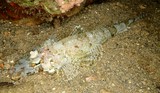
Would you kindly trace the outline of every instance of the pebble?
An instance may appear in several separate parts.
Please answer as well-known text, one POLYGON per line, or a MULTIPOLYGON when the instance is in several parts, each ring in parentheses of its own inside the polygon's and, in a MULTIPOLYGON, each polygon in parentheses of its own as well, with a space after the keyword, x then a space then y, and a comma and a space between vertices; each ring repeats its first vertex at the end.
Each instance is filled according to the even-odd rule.
POLYGON ((95 76, 89 76, 85 78, 86 82, 89 82, 94 81, 98 78, 95 76))
POLYGON ((145 5, 141 5, 143 4, 139 5, 140 9, 146 9, 147 6, 145 5))
POLYGON ((3 59, 2 61, 0 58, 0 69, 3 69, 4 67, 3 59))
POLYGON ((112 93, 107 91, 108 90, 102 89, 101 89, 99 93, 112 93))
POLYGON ((56 90, 56 88, 52 88, 52 90, 56 90))
POLYGON ((11 65, 7 63, 7 64, 4 65, 5 70, 6 69, 10 69, 11 67, 11 65))

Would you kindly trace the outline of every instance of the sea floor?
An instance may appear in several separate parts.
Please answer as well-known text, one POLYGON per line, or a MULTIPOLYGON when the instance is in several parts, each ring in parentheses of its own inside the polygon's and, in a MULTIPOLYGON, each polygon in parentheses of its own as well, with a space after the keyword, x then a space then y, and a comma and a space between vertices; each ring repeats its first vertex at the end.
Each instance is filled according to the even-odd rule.
MULTIPOLYGON (((113 0, 107 1, 107 0, 100 3, 95 3, 87 6, 80 12, 72 17, 68 18, 63 21, 61 25, 54 28, 50 23, 44 23, 41 25, 26 26, 25 24, 11 22, 0 20, 0 63, 4 63, 9 68, 11 64, 24 57, 29 55, 29 52, 42 44, 46 40, 49 38, 53 38, 56 40, 60 40, 68 36, 79 28, 88 31, 92 30, 101 25, 113 25, 114 23, 121 22, 130 18, 133 18, 143 13, 148 15, 144 18, 134 23, 127 32, 118 35, 110 39, 103 45, 104 50, 103 56, 100 60, 88 65, 88 63, 80 68, 80 73, 76 77, 69 81, 65 77, 64 73, 56 73, 52 75, 43 72, 28 76, 27 76, 20 80, 16 81, 15 85, 7 82, 13 82, 6 73, 2 70, 0 70, 0 93, 160 93, 160 2, 153 0, 113 0)), ((34 24, 31 20, 28 24, 34 24)))

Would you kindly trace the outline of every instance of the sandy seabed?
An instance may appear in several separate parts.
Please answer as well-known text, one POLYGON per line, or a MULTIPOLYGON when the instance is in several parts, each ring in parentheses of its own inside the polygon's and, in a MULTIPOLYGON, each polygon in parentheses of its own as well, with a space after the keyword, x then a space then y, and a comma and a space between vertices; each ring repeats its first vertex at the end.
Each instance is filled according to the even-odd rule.
MULTIPOLYGON (((115 0, 110 1, 105 1, 101 3, 97 4, 93 4, 86 7, 81 12, 74 16, 65 20, 60 27, 56 28, 49 24, 45 23, 43 25, 35 26, 30 26, 16 25, 12 23, 1 20, 0 23, 0 60, 7 64, 13 61, 15 62, 25 56, 29 55, 29 52, 40 45, 46 40, 51 37, 53 37, 59 40, 68 36, 75 31, 76 27, 80 27, 87 31, 95 28, 101 25, 113 25, 114 23, 123 21, 137 16, 142 13, 146 13, 147 17, 137 22, 130 28, 128 32, 123 33, 116 36, 107 41, 103 46, 104 52, 102 59, 93 63, 92 65, 87 65, 80 68, 80 73, 77 77, 67 82, 65 77, 62 73, 51 75, 44 73, 40 73, 25 77, 14 85, 10 84, 6 85, 0 85, 0 93, 160 93, 160 26, 160 3, 155 0, 115 0)), ((10 80, 2 70, 0 80, 2 82, 10 82, 10 80)))

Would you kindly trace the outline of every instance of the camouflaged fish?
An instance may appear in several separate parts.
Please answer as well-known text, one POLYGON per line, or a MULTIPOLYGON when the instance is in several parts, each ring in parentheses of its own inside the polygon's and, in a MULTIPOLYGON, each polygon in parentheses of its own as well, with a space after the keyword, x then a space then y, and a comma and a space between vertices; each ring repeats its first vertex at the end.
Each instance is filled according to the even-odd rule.
POLYGON ((128 31, 128 27, 135 21, 141 18, 142 16, 138 17, 122 23, 116 24, 111 27, 102 26, 92 31, 79 33, 67 37, 57 42, 53 42, 55 41, 52 39, 47 40, 43 45, 42 47, 34 51, 31 51, 29 60, 24 60, 24 59, 20 61, 20 64, 17 64, 14 69, 15 69, 12 73, 12 79, 14 79, 15 74, 19 73, 19 76, 24 76, 28 74, 29 73, 37 73, 40 68, 44 69, 42 70, 49 73, 54 73, 60 70, 62 70, 66 76, 68 80, 70 80, 74 78, 74 77, 78 75, 79 71, 78 71, 80 63, 84 61, 95 61, 101 58, 103 53, 102 50, 103 50, 102 45, 104 43, 110 38, 119 33, 121 33, 127 31, 128 31), (29 64, 33 64, 35 65, 31 67, 29 64), (23 69, 20 68, 24 67, 23 68, 23 69))

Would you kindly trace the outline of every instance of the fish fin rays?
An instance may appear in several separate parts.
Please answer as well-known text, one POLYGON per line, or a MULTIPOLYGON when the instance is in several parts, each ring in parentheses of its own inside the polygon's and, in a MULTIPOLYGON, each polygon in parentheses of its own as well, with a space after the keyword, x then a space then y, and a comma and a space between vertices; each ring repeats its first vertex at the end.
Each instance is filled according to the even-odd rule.
POLYGON ((87 56, 82 59, 82 61, 96 61, 101 59, 103 54, 103 49, 102 45, 97 45, 89 51, 87 56))
POLYGON ((79 66, 72 63, 67 63, 69 64, 65 64, 62 68, 63 71, 67 79, 67 80, 71 80, 79 74, 79 66))

